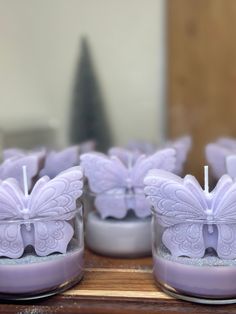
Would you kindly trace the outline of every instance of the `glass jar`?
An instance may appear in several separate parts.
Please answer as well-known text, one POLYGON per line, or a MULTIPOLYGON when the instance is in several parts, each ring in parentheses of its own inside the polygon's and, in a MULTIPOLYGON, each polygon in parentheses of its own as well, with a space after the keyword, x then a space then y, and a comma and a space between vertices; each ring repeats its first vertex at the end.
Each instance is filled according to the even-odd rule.
MULTIPOLYGON (((0 222, 0 229, 1 231, 11 226, 12 229, 19 227, 20 237, 23 241, 23 253, 19 258, 0 257, 0 298, 8 300, 20 300, 46 297, 63 291, 80 281, 83 275, 84 263, 84 259, 83 255, 84 251, 83 214, 82 204, 78 203, 77 209, 67 213, 62 216, 52 216, 20 220, 5 220, 0 222)), ((14 249, 14 242, 11 247, 14 249)), ((7 236, 5 232, 4 237, 7 236)))
MULTIPOLYGON (((85 196, 85 202, 87 205, 85 210, 86 214, 85 227, 85 239, 87 247, 96 253, 107 256, 131 258, 151 255, 151 214, 141 217, 142 213, 142 209, 140 209, 140 217, 137 216, 134 211, 134 194, 113 194, 115 192, 99 194, 88 192, 85 196)), ((144 199, 144 193, 136 194, 135 197, 142 196, 144 199)))
MULTIPOLYGON (((236 302, 236 260, 225 260, 218 257, 215 250, 217 243, 217 227, 211 224, 211 232, 208 231, 209 225, 204 225, 202 231, 204 235, 204 241, 207 242, 205 254, 202 258, 192 258, 185 256, 173 256, 168 248, 163 243, 168 236, 166 232, 169 227, 164 227, 161 221, 166 218, 158 214, 153 209, 152 216, 152 236, 153 258, 153 274, 156 282, 167 294, 182 299, 199 303, 212 304, 224 304, 236 302)), ((178 232, 179 225, 177 221, 172 221, 171 226, 175 225, 176 231, 174 237, 168 239, 170 244, 172 240, 187 246, 187 244, 184 240, 187 236, 187 230, 184 232, 178 232)), ((199 222, 193 221, 186 221, 192 229, 199 222)), ((198 248, 196 243, 196 250, 198 248)))

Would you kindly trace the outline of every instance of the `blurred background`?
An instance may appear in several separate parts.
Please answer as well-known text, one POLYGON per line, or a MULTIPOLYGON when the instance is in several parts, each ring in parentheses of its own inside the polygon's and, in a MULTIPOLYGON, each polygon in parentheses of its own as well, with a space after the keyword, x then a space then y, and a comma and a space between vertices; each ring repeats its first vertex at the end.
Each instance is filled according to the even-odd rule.
POLYGON ((1 65, 0 78, 0 116, 1 142, 4 147, 16 146, 30 148, 36 145, 49 145, 62 148, 72 142, 81 141, 89 137, 97 136, 105 141, 105 146, 111 144, 126 144, 130 138, 159 142, 165 137, 165 11, 165 0, 20 0, 0 0, 0 61, 1 65))
POLYGON ((236 47, 235 38, 236 16, 236 0, 62 0, 0 0, 0 60, 1 64, 0 79, 0 124, 1 146, 18 146, 27 148, 42 144, 57 147, 61 147, 95 137, 103 150, 112 145, 124 145, 131 139, 139 139, 161 143, 168 138, 173 138, 187 134, 191 135, 193 140, 193 148, 188 160, 187 170, 202 178, 202 167, 205 163, 204 154, 205 145, 220 136, 229 136, 236 137, 236 107, 235 103, 236 69, 236 47))

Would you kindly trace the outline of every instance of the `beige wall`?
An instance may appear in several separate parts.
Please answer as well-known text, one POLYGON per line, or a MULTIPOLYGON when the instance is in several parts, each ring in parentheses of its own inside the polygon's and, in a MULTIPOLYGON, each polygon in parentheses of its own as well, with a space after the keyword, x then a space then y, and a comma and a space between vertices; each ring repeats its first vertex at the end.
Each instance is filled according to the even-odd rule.
POLYGON ((164 68, 163 61, 164 57, 163 44, 163 6, 164 0, 0 0, 0 127, 5 125, 9 127, 20 124, 41 122, 45 123, 52 119, 57 119, 62 127, 60 137, 62 143, 66 142, 67 126, 71 96, 71 85, 79 55, 79 39, 82 34, 88 36, 98 76, 113 128, 116 144, 124 143, 131 137, 139 137, 152 140, 160 138, 163 134, 161 123, 163 112, 163 74, 164 68))

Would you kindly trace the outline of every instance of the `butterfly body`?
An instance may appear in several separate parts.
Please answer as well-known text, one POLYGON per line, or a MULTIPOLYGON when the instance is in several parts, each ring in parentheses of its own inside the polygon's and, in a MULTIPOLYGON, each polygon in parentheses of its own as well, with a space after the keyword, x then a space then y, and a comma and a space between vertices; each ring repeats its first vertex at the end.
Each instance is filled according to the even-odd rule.
POLYGON ((195 178, 188 175, 183 179, 177 176, 161 170, 151 170, 145 179, 145 192, 158 218, 159 224, 165 228, 162 237, 162 241, 174 256, 184 256, 200 258, 204 256, 206 249, 213 247, 220 258, 228 259, 232 259, 236 258, 236 181, 227 175, 223 176, 218 182, 214 190, 210 193, 204 192, 195 178))

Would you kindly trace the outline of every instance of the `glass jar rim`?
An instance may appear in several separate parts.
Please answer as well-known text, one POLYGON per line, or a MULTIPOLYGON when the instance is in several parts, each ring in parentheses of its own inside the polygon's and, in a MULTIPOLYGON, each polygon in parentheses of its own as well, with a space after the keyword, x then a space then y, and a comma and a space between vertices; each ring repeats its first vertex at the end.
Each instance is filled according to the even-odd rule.
MULTIPOLYGON (((192 223, 196 224, 197 223, 205 225, 223 225, 227 224, 231 225, 232 224, 236 224, 236 216, 234 220, 231 218, 230 220, 222 219, 218 219, 214 218, 210 219, 205 218, 199 218, 195 217, 191 218, 185 218, 185 217, 181 219, 181 218, 174 216, 163 215, 163 214, 157 212, 153 206, 151 206, 151 210, 152 216, 154 216, 158 219, 163 222, 164 221, 166 226, 168 226, 184 223, 192 223)), ((161 221, 160 224, 162 225, 161 221)))
POLYGON ((21 217, 17 218, 12 218, 0 219, 0 225, 2 224, 6 225, 7 224, 12 224, 12 223, 21 225, 24 224, 32 224, 38 222, 43 222, 48 221, 46 222, 53 221, 67 221, 73 218, 74 218, 77 213, 80 213, 83 208, 82 204, 80 201, 78 204, 77 202, 77 207, 74 209, 69 211, 62 214, 59 214, 55 212, 55 214, 42 216, 38 216, 27 218, 25 219, 21 217))

